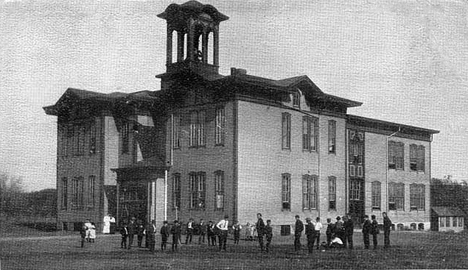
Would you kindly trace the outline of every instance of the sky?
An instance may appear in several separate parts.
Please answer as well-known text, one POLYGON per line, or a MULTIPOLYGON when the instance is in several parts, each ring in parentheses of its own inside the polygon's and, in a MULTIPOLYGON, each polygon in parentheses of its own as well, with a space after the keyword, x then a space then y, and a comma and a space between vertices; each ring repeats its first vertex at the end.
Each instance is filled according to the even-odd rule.
MULTIPOLYGON (((231 19, 220 24, 220 74, 228 75, 231 67, 244 68, 249 74, 274 79, 306 75, 326 93, 361 102, 362 106, 348 110, 350 114, 437 130, 432 143, 432 177, 442 178, 448 175, 460 180, 468 179, 468 0, 364 0, 344 1, 322 0, 199 0, 204 4, 211 4, 231 19)), ((56 0, 0 0, 0 171, 16 177, 22 177, 25 189, 31 191, 56 187, 56 117, 46 115, 41 107, 54 104, 69 87, 107 93, 118 91, 128 93, 143 90, 160 90, 160 81, 154 76, 165 72, 166 21, 156 17, 172 2, 181 4, 186 1, 150 0, 86 0, 78 1, 56 0)))

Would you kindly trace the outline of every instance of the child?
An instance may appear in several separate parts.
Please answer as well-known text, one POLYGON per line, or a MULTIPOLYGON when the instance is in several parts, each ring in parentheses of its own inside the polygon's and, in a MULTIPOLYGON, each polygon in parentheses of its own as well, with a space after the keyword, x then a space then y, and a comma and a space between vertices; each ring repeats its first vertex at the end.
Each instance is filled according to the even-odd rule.
POLYGON ((92 243, 94 243, 96 238, 96 227, 94 222, 93 221, 88 229, 89 231, 89 241, 92 243))
POLYGON ((267 223, 265 227, 266 242, 267 240, 266 247, 266 252, 269 252, 269 248, 272 240, 273 235, 272 230, 271 224, 271 220, 267 220, 267 223))
POLYGON ((86 232, 87 228, 84 224, 81 228, 80 232, 81 240, 81 248, 85 247, 84 246, 85 239, 86 237, 86 232))
POLYGON ((242 227, 239 222, 238 220, 233 226, 234 242, 234 244, 239 244, 240 232, 242 228, 242 227))
POLYGON ((120 230, 121 238, 121 248, 127 249, 127 241, 128 233, 127 224, 125 223, 123 223, 120 230))
POLYGON ((161 245, 161 249, 163 252, 166 248, 167 241, 170 233, 167 220, 166 222, 165 220, 163 223, 163 225, 160 230, 161 237, 162 239, 161 245))

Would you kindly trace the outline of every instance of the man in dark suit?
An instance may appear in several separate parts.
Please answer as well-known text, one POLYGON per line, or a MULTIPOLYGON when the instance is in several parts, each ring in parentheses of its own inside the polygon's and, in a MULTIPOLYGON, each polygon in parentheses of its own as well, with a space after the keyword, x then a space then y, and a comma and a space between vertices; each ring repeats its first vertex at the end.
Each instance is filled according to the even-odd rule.
POLYGON ((389 248, 390 244, 390 231, 392 226, 392 222, 391 221, 388 217, 386 212, 384 212, 382 213, 383 219, 384 239, 384 248, 389 248))
POLYGON ((256 229, 257 231, 259 244, 262 252, 264 251, 264 244, 263 239, 265 228, 265 224, 262 218, 262 214, 258 212, 257 217, 256 229))
POLYGON ((181 233, 181 228, 180 224, 178 220, 175 220, 173 225, 171 229, 171 232, 173 236, 172 243, 172 252, 177 251, 181 233))
POLYGON ((130 221, 130 222, 127 227, 128 231, 128 240, 129 238, 128 245, 128 249, 131 249, 132 243, 133 245, 133 240, 134 236, 137 232, 137 228, 136 219, 135 217, 132 217, 130 221))
MULTIPOLYGON (((311 253, 313 252, 313 248, 316 237, 316 233, 314 224, 311 222, 311 218, 306 218, 306 228, 305 233, 307 237, 308 252, 311 253)), ((318 245, 319 247, 319 244, 318 245)))
POLYGON ((369 236, 371 229, 371 223, 368 215, 365 215, 364 217, 364 221, 362 229, 363 237, 363 238, 365 249, 369 249, 369 236))
POLYGON ((147 236, 146 241, 147 241, 149 250, 152 252, 155 250, 155 241, 156 227, 156 223, 154 219, 153 221, 152 219, 151 224, 148 224, 145 230, 146 236, 147 236))
POLYGON ((296 220, 295 225, 295 242, 294 240, 295 251, 300 251, 301 247, 300 239, 302 234, 303 229, 304 231, 304 226, 302 220, 301 222, 300 217, 301 216, 297 215, 295 217, 296 220))
POLYGON ((343 242, 345 249, 347 245, 348 244, 349 244, 349 248, 352 249, 353 249, 353 237, 354 227, 354 223, 350 215, 349 214, 345 216, 346 218, 344 224, 344 237, 343 242))
POLYGON ((207 226, 203 219, 200 219, 200 223, 198 224, 199 234, 199 244, 203 243, 205 242, 205 238, 207 231, 207 226))

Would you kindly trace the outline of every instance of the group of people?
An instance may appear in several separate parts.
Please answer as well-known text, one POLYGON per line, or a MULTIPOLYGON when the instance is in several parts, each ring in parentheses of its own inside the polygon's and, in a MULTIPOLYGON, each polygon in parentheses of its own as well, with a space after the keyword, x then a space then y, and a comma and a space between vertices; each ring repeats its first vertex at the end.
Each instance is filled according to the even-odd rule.
MULTIPOLYGON (((299 215, 295 215, 294 243, 295 251, 301 250, 301 237, 304 231, 307 238, 308 253, 312 253, 314 249, 345 248, 353 249, 354 221, 348 213, 342 217, 338 216, 334 222, 329 218, 327 218, 326 234, 326 241, 320 242, 321 231, 324 227, 319 216, 313 222, 311 218, 306 218, 306 225, 302 222, 299 215)), ((177 251, 180 243, 182 245, 182 224, 176 219, 171 226, 166 220, 158 230, 155 220, 146 226, 139 219, 137 222, 133 216, 128 223, 122 225, 120 231, 122 237, 121 248, 132 249, 134 235, 138 236, 138 247, 142 247, 142 239, 146 236, 145 246, 151 251, 155 251, 156 235, 159 233, 161 237, 161 244, 160 249, 163 251, 167 249, 167 244, 170 236, 172 235, 172 251, 177 251)), ((193 239, 194 234, 198 234, 198 244, 205 243, 205 238, 210 246, 214 246, 218 243, 220 251, 225 251, 227 242, 228 232, 232 232, 234 240, 234 244, 239 244, 242 226, 237 220, 231 226, 227 214, 224 218, 217 222, 209 221, 207 224, 202 218, 197 224, 191 217, 186 224, 186 229, 185 244, 191 244, 193 239)), ((254 226, 247 225, 247 231, 246 239, 250 240, 254 238, 250 233, 255 230, 261 252, 269 252, 273 235, 273 230, 271 224, 271 220, 264 221, 261 213, 257 213, 257 221, 254 226)), ((370 235, 373 235, 374 250, 378 244, 377 236, 380 232, 378 224, 375 215, 371 215, 371 220, 366 214, 362 226, 363 240, 365 249, 369 249, 370 245, 370 235)), ((383 214, 384 248, 388 248, 390 244, 390 232, 392 224, 385 211, 383 214)))
MULTIPOLYGON (((305 227, 299 215, 296 215, 295 232, 295 242, 294 240, 295 251, 301 250, 301 235, 305 228, 305 234, 307 238, 307 244, 309 253, 312 253, 316 242, 316 249, 343 248, 353 249, 353 244, 354 222, 349 213, 341 218, 340 216, 336 217, 336 222, 332 223, 330 218, 327 219, 327 226, 326 233, 327 241, 320 243, 320 234, 323 226, 318 216, 314 222, 312 222, 311 218, 306 218, 306 222, 305 227)), ((372 215, 370 221, 368 215, 365 215, 362 226, 363 240, 365 249, 369 249, 370 245, 369 235, 373 235, 373 241, 374 249, 377 249, 378 242, 378 238, 377 236, 380 232, 377 220, 375 215, 372 215)), ((392 223, 385 212, 383 212, 384 248, 388 248, 390 245, 390 232, 392 225, 392 223)))
POLYGON ((88 218, 83 224, 80 231, 81 241, 81 246, 83 249, 85 241, 87 242, 94 243, 96 238, 96 227, 94 222, 91 222, 88 218))

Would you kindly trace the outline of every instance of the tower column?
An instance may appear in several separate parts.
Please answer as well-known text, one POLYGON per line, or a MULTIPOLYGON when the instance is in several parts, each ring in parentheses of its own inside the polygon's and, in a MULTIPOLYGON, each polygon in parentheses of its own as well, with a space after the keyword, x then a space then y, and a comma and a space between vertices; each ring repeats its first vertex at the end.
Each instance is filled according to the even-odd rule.
POLYGON ((208 37, 209 33, 206 29, 203 33, 202 40, 202 59, 203 63, 207 63, 208 61, 208 37))
POLYGON ((180 62, 184 60, 184 39, 185 33, 182 31, 178 31, 177 33, 178 37, 177 35, 178 40, 177 45, 177 62, 180 62))
POLYGON ((219 27, 217 24, 214 28, 213 32, 214 36, 213 45, 213 65, 218 66, 219 66, 219 58, 218 60, 219 54, 219 27))
POLYGON ((168 26, 167 31, 167 35, 166 58, 166 63, 167 65, 172 64, 172 34, 173 30, 171 29, 169 25, 168 26))
POLYGON ((194 60, 194 56, 195 50, 194 45, 195 31, 195 27, 193 19, 190 19, 188 23, 189 25, 188 37, 187 48, 187 53, 188 59, 192 61, 194 60))

